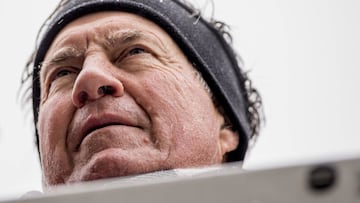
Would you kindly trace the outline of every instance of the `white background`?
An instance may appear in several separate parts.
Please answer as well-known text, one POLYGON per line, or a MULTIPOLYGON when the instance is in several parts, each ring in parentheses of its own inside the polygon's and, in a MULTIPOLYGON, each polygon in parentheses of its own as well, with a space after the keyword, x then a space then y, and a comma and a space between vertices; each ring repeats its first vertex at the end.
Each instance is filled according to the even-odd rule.
MULTIPOLYGON (((307 0, 299 1, 277 0, 215 0, 215 17, 226 22, 231 26, 237 49, 244 59, 247 70, 263 97, 266 117, 266 124, 257 142, 245 162, 247 168, 276 166, 360 155, 360 141, 358 124, 360 112, 359 82, 360 56, 360 0, 307 0)), ((34 142, 30 108, 22 109, 20 102, 15 98, 19 87, 21 72, 32 49, 38 28, 56 4, 57 0, 32 0, 0 1, 0 53, 1 61, 0 88, 0 199, 14 198, 30 190, 41 190, 41 174, 34 142)), ((204 13, 211 13, 210 3, 206 7, 204 1, 198 0, 197 5, 204 8, 204 13)))

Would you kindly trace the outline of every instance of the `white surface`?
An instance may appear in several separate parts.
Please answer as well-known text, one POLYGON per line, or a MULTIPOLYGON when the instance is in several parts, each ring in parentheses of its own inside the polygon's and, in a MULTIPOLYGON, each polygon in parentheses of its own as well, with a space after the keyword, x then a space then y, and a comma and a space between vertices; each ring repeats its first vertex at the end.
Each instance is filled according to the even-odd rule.
MULTIPOLYGON (((243 57, 250 76, 261 93, 265 103, 266 125, 259 139, 246 160, 245 167, 252 168, 273 165, 281 165, 312 160, 320 160, 332 157, 344 157, 360 153, 360 138, 357 123, 360 110, 359 83, 360 51, 360 0, 316 0, 293 1, 283 0, 249 0, 245 1, 215 0, 215 17, 229 23, 232 29, 237 49, 243 57)), ((0 79, 1 83, 0 120, 0 199, 18 196, 30 190, 41 190, 41 176, 36 149, 33 143, 33 131, 30 112, 23 111, 15 96, 19 87, 21 71, 32 49, 37 30, 58 1, 54 0, 42 0, 30 1, 21 0, 17 1, 0 1, 0 21, 1 29, 0 42, 1 70, 0 79)), ((198 5, 202 5, 203 0, 198 0, 198 5)))
POLYGON ((234 163, 208 168, 198 168, 163 171, 128 177, 89 182, 68 186, 61 186, 45 193, 29 194, 21 200, 12 201, 6 203, 62 203, 66 202, 87 203, 104 203, 121 202, 142 203, 146 202, 167 203, 201 202, 212 203, 232 203, 236 202, 257 203, 352 203, 360 201, 358 186, 359 182, 358 177, 360 166, 360 161, 358 157, 354 159, 333 160, 326 163, 326 167, 320 163, 313 165, 306 164, 272 169, 264 169, 253 171, 242 170, 240 163, 234 163))

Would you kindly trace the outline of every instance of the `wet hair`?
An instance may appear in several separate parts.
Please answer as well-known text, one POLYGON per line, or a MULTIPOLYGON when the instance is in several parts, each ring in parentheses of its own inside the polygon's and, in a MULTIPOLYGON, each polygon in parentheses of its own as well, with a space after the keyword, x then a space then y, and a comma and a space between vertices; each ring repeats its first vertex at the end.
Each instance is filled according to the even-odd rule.
POLYGON ((215 105, 225 118, 225 127, 231 127, 239 136, 239 143, 238 148, 226 155, 228 161, 236 161, 243 160, 250 140, 256 138, 260 130, 262 118, 262 100, 259 93, 253 85, 244 69, 243 61, 232 46, 232 37, 229 31, 229 26, 223 22, 215 20, 213 16, 209 19, 203 17, 201 11, 192 6, 188 1, 180 0, 62 0, 41 27, 36 40, 35 48, 28 61, 22 75, 23 101, 25 103, 32 101, 36 140, 36 144, 39 150, 39 138, 37 130, 37 125, 40 97, 40 91, 39 72, 46 53, 59 31, 72 21, 87 14, 103 11, 122 11, 137 14, 157 24, 169 34, 182 50, 184 54, 200 74, 211 94, 215 105))

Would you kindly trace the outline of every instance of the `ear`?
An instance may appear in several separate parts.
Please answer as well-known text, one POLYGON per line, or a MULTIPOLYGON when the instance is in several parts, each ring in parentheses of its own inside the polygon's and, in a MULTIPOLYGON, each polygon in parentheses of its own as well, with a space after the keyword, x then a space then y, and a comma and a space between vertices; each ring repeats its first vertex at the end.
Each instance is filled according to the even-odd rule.
POLYGON ((236 149, 239 143, 239 137, 236 132, 228 128, 224 128, 220 130, 219 142, 220 152, 223 158, 224 156, 225 158, 226 153, 230 152, 236 149))

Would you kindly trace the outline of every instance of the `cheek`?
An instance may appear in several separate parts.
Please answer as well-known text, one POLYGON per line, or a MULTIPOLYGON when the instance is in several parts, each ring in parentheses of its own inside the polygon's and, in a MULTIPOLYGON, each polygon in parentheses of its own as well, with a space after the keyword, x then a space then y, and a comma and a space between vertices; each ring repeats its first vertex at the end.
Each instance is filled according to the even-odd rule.
POLYGON ((182 166, 192 166, 212 162, 215 155, 216 157, 218 144, 217 136, 219 132, 219 114, 217 113, 209 95, 201 85, 195 79, 178 74, 166 74, 162 71, 154 74, 148 74, 146 78, 141 79, 141 96, 138 97, 144 100, 138 99, 142 104, 150 116, 152 121, 152 134, 157 140, 158 147, 162 150, 169 150, 169 162, 173 165, 178 164, 182 166))
POLYGON ((70 109, 65 99, 69 96, 61 95, 57 95, 48 98, 45 103, 40 106, 38 125, 38 131, 40 135, 41 140, 43 140, 46 142, 43 144, 50 144, 46 146, 52 148, 53 148, 54 141, 60 140, 64 138, 64 136, 60 136, 66 130, 66 126, 69 121, 70 109))
POLYGON ((38 126, 37 126, 40 137, 40 148, 51 150, 62 143, 66 137, 67 126, 71 119, 74 111, 74 106, 72 105, 71 92, 72 87, 69 82, 65 84, 61 83, 62 80, 57 80, 61 82, 54 82, 49 89, 46 94, 42 94, 42 100, 39 113, 38 126))
POLYGON ((41 161, 46 181, 52 184, 62 182, 63 178, 60 176, 64 175, 65 171, 69 170, 70 163, 70 159, 68 157, 66 142, 66 137, 67 127, 72 117, 73 108, 71 104, 71 98, 69 94, 59 94, 47 98, 46 102, 43 103, 40 108, 38 124, 38 130, 40 143, 40 147, 41 161))

